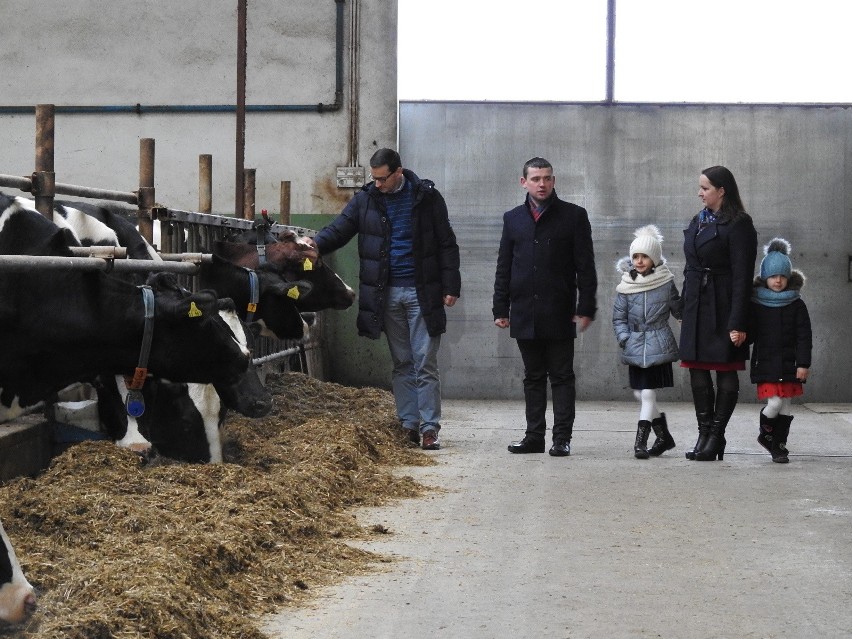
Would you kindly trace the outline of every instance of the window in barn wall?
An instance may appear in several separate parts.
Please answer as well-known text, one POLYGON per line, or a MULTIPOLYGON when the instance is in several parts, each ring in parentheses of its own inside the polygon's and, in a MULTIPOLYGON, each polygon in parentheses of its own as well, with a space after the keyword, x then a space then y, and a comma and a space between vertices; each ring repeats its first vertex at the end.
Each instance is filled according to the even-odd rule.
POLYGON ((600 101, 605 97, 606 74, 606 0, 398 0, 398 96, 400 100, 541 101, 600 101))
MULTIPOLYGON (((852 83, 846 81, 849 50, 847 31, 852 21, 852 2, 813 0, 803 3, 768 0, 714 0, 710 3, 684 0, 616 0, 614 100, 624 102, 735 102, 768 103, 799 102, 852 103, 852 83)), ((402 100, 537 101, 602 101, 606 99, 607 0, 398 0, 398 98, 402 100)))
POLYGON ((852 15, 852 3, 835 0, 809 0, 805 3, 770 0, 714 0, 710 2, 687 2, 683 0, 617 0, 615 99, 622 101, 686 102, 852 102, 852 83, 847 81, 850 52, 848 31, 852 15))

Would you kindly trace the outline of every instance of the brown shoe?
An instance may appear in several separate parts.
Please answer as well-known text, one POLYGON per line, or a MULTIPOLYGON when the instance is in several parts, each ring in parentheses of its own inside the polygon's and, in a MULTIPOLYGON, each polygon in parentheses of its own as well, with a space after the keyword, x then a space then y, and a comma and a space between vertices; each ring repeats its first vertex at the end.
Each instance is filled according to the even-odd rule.
POLYGON ((424 432, 422 438, 422 450, 440 450, 440 444, 438 435, 437 431, 433 430, 429 430, 424 432))

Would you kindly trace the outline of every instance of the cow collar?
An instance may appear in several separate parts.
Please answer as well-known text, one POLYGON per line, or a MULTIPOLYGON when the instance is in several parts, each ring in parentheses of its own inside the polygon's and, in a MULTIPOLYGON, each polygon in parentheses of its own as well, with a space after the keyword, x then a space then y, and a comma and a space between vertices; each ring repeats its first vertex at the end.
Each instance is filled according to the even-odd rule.
POLYGON ((155 304, 155 298, 152 288, 146 285, 138 286, 142 293, 144 308, 144 320, 143 337, 138 364, 131 379, 125 378, 125 384, 128 390, 128 395, 125 403, 128 414, 133 417, 140 417, 145 411, 144 399, 140 391, 143 387, 148 373, 147 367, 153 338, 153 323, 155 304))
POLYGON ((126 387, 131 390, 139 390, 143 387, 148 371, 147 366, 151 348, 153 336, 153 324, 155 301, 153 290, 150 286, 145 285, 137 286, 141 291, 143 296, 144 310, 144 323, 143 336, 138 365, 131 380, 126 387))
POLYGON ((269 230, 271 225, 269 219, 267 209, 262 209, 261 214, 262 219, 260 221, 256 221, 253 225, 256 233, 256 249, 260 266, 264 266, 266 263, 266 247, 265 243, 266 235, 269 230))
POLYGON ((252 322, 254 314, 256 311, 259 300, 259 294, 260 290, 258 277, 255 271, 247 267, 243 267, 247 271, 249 279, 250 297, 247 307, 247 312, 245 321, 247 324, 252 322))

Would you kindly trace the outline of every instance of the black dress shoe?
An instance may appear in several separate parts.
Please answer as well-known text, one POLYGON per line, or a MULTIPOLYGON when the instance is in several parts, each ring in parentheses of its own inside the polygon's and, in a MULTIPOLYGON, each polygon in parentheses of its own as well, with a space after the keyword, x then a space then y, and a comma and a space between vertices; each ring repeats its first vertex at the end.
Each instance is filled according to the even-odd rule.
POLYGON ((553 442, 553 444, 549 450, 549 455, 557 457, 565 456, 569 456, 571 454, 570 443, 569 441, 562 440, 558 440, 553 442))
POLYGON ((508 447, 509 452, 518 454, 529 453, 543 453, 545 449, 545 443, 543 439, 526 436, 522 440, 511 443, 508 447))

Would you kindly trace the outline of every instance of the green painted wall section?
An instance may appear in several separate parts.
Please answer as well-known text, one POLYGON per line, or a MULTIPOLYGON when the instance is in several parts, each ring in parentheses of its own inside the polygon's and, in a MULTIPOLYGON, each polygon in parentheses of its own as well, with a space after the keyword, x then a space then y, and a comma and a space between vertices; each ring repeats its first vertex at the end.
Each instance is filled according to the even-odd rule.
MULTIPOLYGON (((356 325, 358 299, 345 311, 331 310, 323 311, 324 339, 324 351, 323 355, 326 380, 354 387, 373 386, 389 390, 392 365, 385 338, 374 340, 358 336, 356 325)), ((357 250, 357 237, 342 248, 324 258, 345 282, 357 292, 359 265, 357 250)), ((290 224, 318 231, 333 220, 337 215, 292 214, 290 224)))

